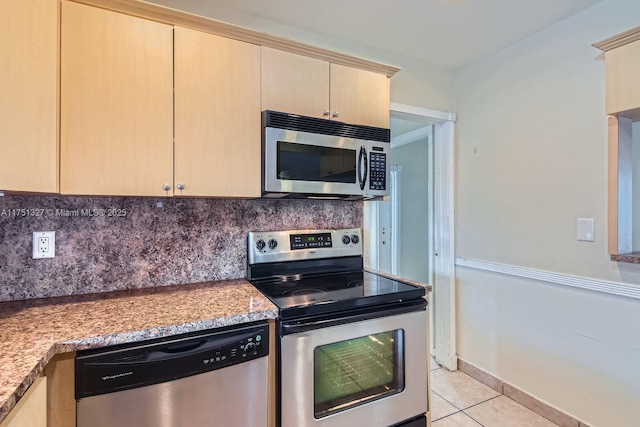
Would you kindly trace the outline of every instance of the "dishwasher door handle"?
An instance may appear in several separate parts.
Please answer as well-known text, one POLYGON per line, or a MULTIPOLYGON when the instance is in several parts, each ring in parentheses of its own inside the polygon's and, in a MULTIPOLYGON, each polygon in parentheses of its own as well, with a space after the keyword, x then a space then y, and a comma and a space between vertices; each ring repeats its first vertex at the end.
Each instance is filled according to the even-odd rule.
POLYGON ((164 349, 158 351, 165 353, 174 354, 187 352, 201 347, 206 344, 207 340, 203 340, 195 342, 181 344, 171 345, 168 346, 164 349))
POLYGON ((189 341, 181 343, 172 343, 149 351, 145 363, 164 361, 188 357, 202 353, 206 353, 216 349, 225 345, 229 342, 235 341, 238 337, 225 340, 215 339, 209 339, 193 341, 189 341))

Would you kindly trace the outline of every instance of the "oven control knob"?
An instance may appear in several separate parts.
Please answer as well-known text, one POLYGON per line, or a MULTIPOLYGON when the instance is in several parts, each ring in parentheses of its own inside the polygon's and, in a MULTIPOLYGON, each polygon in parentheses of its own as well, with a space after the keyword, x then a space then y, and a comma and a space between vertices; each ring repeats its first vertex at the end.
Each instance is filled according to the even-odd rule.
POLYGON ((344 235, 342 238, 342 242, 345 244, 349 244, 351 242, 351 238, 347 235, 344 235))
POLYGON ((268 245, 269 249, 275 249, 277 246, 277 241, 275 239, 271 239, 268 241, 268 245))
POLYGON ((359 243, 359 236, 354 234, 354 235, 351 236, 351 241, 354 245, 355 244, 359 243))
POLYGON ((263 250, 265 248, 265 244, 264 240, 260 239, 255 244, 257 249, 259 250, 263 250))

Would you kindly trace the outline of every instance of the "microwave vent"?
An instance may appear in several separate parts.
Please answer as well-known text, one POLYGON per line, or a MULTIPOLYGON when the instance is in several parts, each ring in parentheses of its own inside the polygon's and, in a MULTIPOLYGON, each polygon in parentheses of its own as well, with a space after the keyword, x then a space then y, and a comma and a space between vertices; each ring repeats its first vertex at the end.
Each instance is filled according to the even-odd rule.
POLYGON ((351 124, 330 120, 272 111, 263 111, 263 126, 267 127, 321 134, 364 140, 383 142, 390 142, 390 129, 351 124))

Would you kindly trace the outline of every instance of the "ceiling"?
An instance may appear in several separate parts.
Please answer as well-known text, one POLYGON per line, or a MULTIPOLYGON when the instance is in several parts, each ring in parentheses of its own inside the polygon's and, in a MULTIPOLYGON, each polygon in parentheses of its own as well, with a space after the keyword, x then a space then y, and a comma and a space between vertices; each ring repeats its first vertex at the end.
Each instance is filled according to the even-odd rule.
POLYGON ((399 1, 379 0, 319 0, 150 0, 156 3, 284 37, 291 34, 286 28, 365 48, 369 51, 376 50, 421 60, 433 65, 455 69, 527 37, 595 4, 602 0, 403 0, 399 1))

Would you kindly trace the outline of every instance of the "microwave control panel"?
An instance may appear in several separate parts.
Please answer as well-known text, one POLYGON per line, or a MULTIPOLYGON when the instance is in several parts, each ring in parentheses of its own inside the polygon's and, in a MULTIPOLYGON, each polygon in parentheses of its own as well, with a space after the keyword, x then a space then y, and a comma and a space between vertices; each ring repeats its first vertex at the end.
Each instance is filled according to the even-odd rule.
POLYGON ((371 151, 369 157, 370 170, 369 187, 370 190, 386 190, 386 153, 377 152, 371 151))

